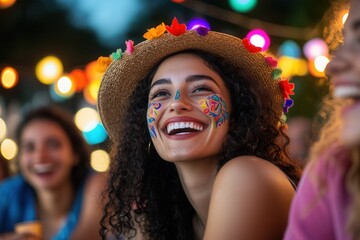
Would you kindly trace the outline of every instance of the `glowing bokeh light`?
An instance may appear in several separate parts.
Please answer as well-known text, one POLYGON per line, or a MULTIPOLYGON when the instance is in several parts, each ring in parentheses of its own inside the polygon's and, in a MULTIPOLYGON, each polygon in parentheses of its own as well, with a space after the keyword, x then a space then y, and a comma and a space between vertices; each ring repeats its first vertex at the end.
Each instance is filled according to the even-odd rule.
POLYGON ((84 107, 77 111, 75 114, 74 120, 77 127, 83 132, 87 132, 93 130, 100 121, 99 115, 95 109, 87 107, 84 107))
POLYGON ((36 66, 35 71, 37 77, 40 82, 44 84, 49 85, 55 82, 60 76, 63 72, 63 65, 61 61, 57 57, 53 56, 48 56, 40 60, 36 66))
POLYGON ((192 18, 187 24, 187 29, 192 30, 190 29, 195 29, 200 26, 204 26, 210 30, 210 26, 209 22, 202 18, 192 18))
POLYGON ((71 98, 74 95, 75 91, 75 90, 70 78, 66 76, 62 76, 52 85, 53 87, 54 93, 60 97, 58 100, 62 101, 61 100, 61 97, 63 100, 71 98))
POLYGON ((7 130, 7 127, 5 122, 1 117, 0 120, 0 142, 5 138, 7 130))
POLYGON ((70 78, 66 76, 62 76, 64 77, 59 78, 57 82, 56 83, 57 88, 61 94, 67 95, 72 91, 74 91, 74 87, 70 78))
POLYGON ((16 0, 0 0, 0 9, 3 9, 8 8, 15 4, 16 0))
POLYGON ((324 71, 318 71, 315 66, 315 62, 314 59, 312 60, 308 60, 308 67, 309 73, 315 77, 321 78, 325 77, 325 75, 324 71))
POLYGON ((108 170, 110 163, 110 159, 109 155, 106 151, 102 150, 98 149, 100 150, 96 150, 91 153, 91 167, 96 171, 100 172, 104 172, 108 170))
POLYGON ((348 17, 349 13, 347 12, 343 14, 345 15, 342 16, 342 24, 344 25, 348 17))
POLYGON ((5 159, 10 160, 14 158, 17 154, 18 150, 18 147, 15 141, 11 140, 13 139, 5 138, 1 144, 0 149, 1 153, 5 159))
POLYGON ((60 94, 60 92, 56 89, 56 85, 55 83, 51 85, 50 84, 49 90, 49 94, 51 99, 55 102, 62 102, 69 98, 68 97, 64 95, 60 94))
POLYGON ((295 41, 291 40, 286 40, 279 46, 278 53, 279 56, 286 56, 296 58, 300 58, 301 56, 301 50, 299 46, 295 41))
POLYGON ((91 145, 98 144, 105 141, 106 140, 108 136, 106 131, 104 127, 101 123, 97 123, 97 124, 93 130, 86 132, 82 132, 83 135, 86 141, 91 145))
POLYGON ((300 59, 287 56, 282 56, 278 58, 278 65, 281 70, 282 68, 282 77, 286 78, 290 78, 294 76, 303 76, 307 74, 307 63, 304 59, 300 59))
POLYGON ((245 13, 250 11, 253 10, 257 3, 257 0, 229 0, 229 4, 232 9, 238 12, 245 13))
POLYGON ((314 60, 314 65, 316 70, 320 72, 324 72, 326 67, 329 62, 329 59, 327 57, 323 56, 317 56, 314 60))
POLYGON ((270 45, 270 38, 266 32, 264 30, 260 29, 254 29, 250 31, 249 31, 247 35, 246 36, 252 44, 258 47, 262 47, 262 51, 264 51, 268 49, 270 45))
POLYGON ((85 68, 85 74, 89 82, 91 82, 95 80, 98 80, 102 78, 103 73, 98 72, 98 70, 97 61, 93 61, 89 63, 88 63, 85 68))
POLYGON ((82 69, 74 69, 69 73, 69 77, 70 77, 74 85, 75 90, 76 92, 80 92, 84 89, 87 84, 87 79, 85 73, 82 69))
POLYGON ((95 105, 97 101, 98 90, 99 90, 101 80, 99 79, 98 79, 90 82, 86 87, 83 92, 84 97, 87 102, 93 105, 95 105))
POLYGON ((1 72, 0 74, 1 78, 1 84, 4 88, 9 89, 15 87, 18 82, 18 75, 17 70, 11 67, 5 67, 1 72))
POLYGON ((327 56, 328 54, 328 47, 324 40, 320 38, 315 38, 306 42, 303 48, 304 54, 307 58, 308 60, 312 60, 316 57, 321 55, 323 56, 327 56))

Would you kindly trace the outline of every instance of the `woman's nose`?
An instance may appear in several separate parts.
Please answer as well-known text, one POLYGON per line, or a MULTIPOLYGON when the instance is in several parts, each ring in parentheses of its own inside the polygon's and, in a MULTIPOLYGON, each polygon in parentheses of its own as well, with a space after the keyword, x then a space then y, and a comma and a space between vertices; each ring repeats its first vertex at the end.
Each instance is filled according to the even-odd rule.
POLYGON ((180 112, 183 111, 188 111, 192 109, 192 105, 187 96, 185 96, 178 91, 177 91, 175 95, 170 104, 170 111, 180 112))
POLYGON ((325 71, 326 75, 329 77, 331 77, 344 71, 348 70, 351 66, 352 63, 351 62, 350 53, 344 48, 343 48, 337 52, 332 59, 327 65, 325 71))
POLYGON ((42 147, 38 147, 34 150, 33 155, 33 157, 36 162, 42 162, 46 160, 47 150, 42 147))

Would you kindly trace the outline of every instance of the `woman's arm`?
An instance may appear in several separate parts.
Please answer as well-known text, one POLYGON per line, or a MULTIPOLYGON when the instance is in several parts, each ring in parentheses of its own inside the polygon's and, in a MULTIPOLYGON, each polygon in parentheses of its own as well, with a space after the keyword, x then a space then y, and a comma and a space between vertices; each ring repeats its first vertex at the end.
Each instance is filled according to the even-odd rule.
POLYGON ((234 159, 225 164, 218 173, 213 188, 204 238, 206 240, 218 240, 223 239, 232 240, 245 239, 260 240, 282 239, 286 227, 288 215, 289 207, 295 191, 284 173, 274 165, 262 159, 250 156, 243 156, 234 159))
POLYGON ((100 174, 94 174, 90 176, 85 185, 84 190, 83 203, 80 216, 79 221, 73 234, 71 240, 81 240, 85 239, 90 240, 96 240, 101 239, 99 232, 100 226, 100 219, 101 221, 103 207, 102 202, 102 192, 105 188, 107 174, 102 173, 100 174))

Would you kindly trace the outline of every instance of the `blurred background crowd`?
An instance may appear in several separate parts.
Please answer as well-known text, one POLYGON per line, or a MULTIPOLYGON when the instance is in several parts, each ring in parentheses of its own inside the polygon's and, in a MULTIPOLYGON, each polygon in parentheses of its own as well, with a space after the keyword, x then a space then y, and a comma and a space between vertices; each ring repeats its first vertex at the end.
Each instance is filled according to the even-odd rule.
MULTIPOLYGON (((92 167, 97 171, 106 171, 109 165, 107 134, 99 119, 96 109, 97 93, 102 74, 97 71, 96 59, 100 56, 105 56, 124 46, 125 40, 131 39, 136 43, 143 41, 137 36, 142 36, 144 29, 157 25, 161 21, 170 24, 174 15, 182 22, 187 23, 188 29, 197 24, 207 24, 212 30, 225 32, 242 38, 247 36, 254 45, 262 47, 266 54, 278 58, 283 77, 288 79, 295 84, 294 106, 286 116, 289 122, 298 118, 288 135, 300 146, 303 141, 306 146, 295 153, 294 158, 301 160, 306 158, 308 144, 314 137, 312 124, 319 107, 319 103, 328 90, 328 83, 323 72, 331 54, 331 48, 324 39, 323 30, 327 23, 323 17, 330 4, 328 0, 223 0, 107 0, 103 1, 91 0, 0 0, 0 155, 14 168, 11 163, 16 159, 18 147, 14 137, 15 128, 23 116, 28 110, 41 105, 58 105, 72 113, 76 124, 91 147, 92 167)), ((332 16, 333 20, 343 22, 346 17, 345 11, 332 16)))

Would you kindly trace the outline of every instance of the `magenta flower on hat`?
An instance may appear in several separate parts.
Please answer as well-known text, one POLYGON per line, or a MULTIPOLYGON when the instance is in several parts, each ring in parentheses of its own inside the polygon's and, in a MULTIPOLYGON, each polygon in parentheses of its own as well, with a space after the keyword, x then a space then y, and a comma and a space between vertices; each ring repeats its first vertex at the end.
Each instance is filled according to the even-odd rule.
POLYGON ((131 40, 127 40, 126 42, 125 40, 126 48, 127 46, 126 51, 129 53, 127 54, 132 54, 132 53, 134 49, 134 42, 131 40))
POLYGON ((174 17, 172 21, 172 22, 171 26, 166 25, 166 30, 171 34, 175 36, 177 36, 181 35, 186 32, 186 28, 187 28, 185 24, 179 24, 179 23, 176 17, 174 17))
POLYGON ((277 67, 277 63, 278 64, 277 60, 271 57, 265 57, 265 59, 268 65, 273 67, 277 67))

